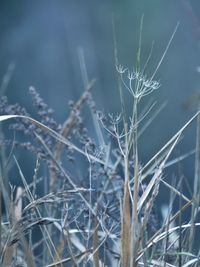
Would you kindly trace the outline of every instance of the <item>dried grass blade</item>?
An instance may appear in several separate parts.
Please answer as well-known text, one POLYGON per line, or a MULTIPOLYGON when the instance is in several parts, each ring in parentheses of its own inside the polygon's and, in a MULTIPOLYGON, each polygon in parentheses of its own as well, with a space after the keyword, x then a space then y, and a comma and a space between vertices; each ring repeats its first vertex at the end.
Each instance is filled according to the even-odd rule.
MULTIPOLYGON (((191 214, 191 225, 189 236, 189 251, 192 251, 193 246, 194 242, 195 234, 195 222, 199 211, 200 197, 200 113, 197 117, 197 121, 196 138, 195 158, 195 168, 193 194, 193 202, 191 214)), ((199 106, 200 108, 200 103, 199 106)))
POLYGON ((88 158, 88 155, 92 161, 93 160, 98 163, 103 164, 103 165, 112 169, 113 169, 113 166, 109 165, 108 164, 108 163, 103 161, 96 157, 90 154, 86 154, 83 150, 79 148, 75 145, 59 134, 50 128, 36 120, 30 117, 21 115, 1 115, 0 118, 0 122, 3 121, 11 119, 20 118, 27 120, 34 124, 41 129, 45 131, 51 136, 63 144, 68 146, 87 158, 88 158))
MULTIPOLYGON (((191 124, 200 113, 200 111, 198 111, 191 119, 187 121, 183 127, 166 143, 153 157, 149 160, 141 170, 142 173, 144 173, 144 169, 145 170, 159 157, 161 153, 165 151, 176 139, 179 135, 183 133, 186 128, 191 124)), ((145 173, 143 176, 143 181, 147 176, 145 173)), ((148 171, 147 172, 148 174, 148 171)))
MULTIPOLYGON (((45 266, 46 267, 57 267, 63 264, 71 262, 71 258, 67 258, 63 259, 59 261, 53 263, 45 266)), ((90 253, 91 253, 91 250, 86 250, 88 251, 85 251, 75 256, 75 257, 77 261, 81 261, 83 259, 90 253)))
POLYGON ((176 139, 175 139, 168 152, 164 159, 161 163, 159 167, 156 171, 153 177, 146 188, 138 203, 138 212, 140 211, 144 203, 151 191, 153 187, 158 179, 160 180, 163 170, 167 160, 172 152, 177 143, 179 139, 181 134, 179 134, 176 139))
MULTIPOLYGON (((154 245, 154 244, 153 240, 158 236, 161 234, 162 234, 163 229, 161 228, 152 236, 154 237, 151 237, 147 243, 145 248, 144 248, 139 252, 137 260, 139 260, 143 255, 147 249, 154 245)), ((169 222, 170 223, 176 219, 178 218, 178 216, 192 204, 192 201, 191 201, 189 202, 188 202, 179 210, 173 215, 169 222)), ((179 229, 180 229, 180 226, 176 227, 179 229)))
POLYGON ((94 232, 92 238, 93 244, 93 248, 94 254, 93 252, 94 266, 96 267, 100 267, 100 263, 99 265, 100 262, 98 249, 99 245, 98 230, 98 223, 97 216, 95 216, 94 219, 94 232))
POLYGON ((138 199, 139 181, 139 166, 138 161, 137 146, 136 148, 136 157, 135 162, 134 179, 134 183, 133 210, 132 216, 131 235, 131 266, 135 267, 137 266, 137 262, 136 259, 139 247, 140 230, 138 222, 138 211, 137 213, 138 207, 138 199))
POLYGON ((130 236, 131 222, 130 207, 130 203, 129 188, 128 181, 125 181, 124 188, 123 211, 122 209, 122 232, 121 236, 122 256, 121 254, 122 262, 122 266, 124 267, 129 266, 130 260, 130 236))

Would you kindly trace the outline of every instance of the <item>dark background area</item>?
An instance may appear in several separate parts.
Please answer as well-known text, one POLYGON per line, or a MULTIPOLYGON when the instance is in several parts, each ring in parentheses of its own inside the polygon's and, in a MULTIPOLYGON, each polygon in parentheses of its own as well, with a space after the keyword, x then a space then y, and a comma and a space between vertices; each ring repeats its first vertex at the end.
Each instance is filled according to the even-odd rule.
MULTIPOLYGON (((185 111, 181 105, 190 98, 194 93, 198 93, 200 88, 200 51, 199 47, 200 35, 200 1, 174 0, 163 1, 157 0, 148 1, 144 0, 111 1, 107 0, 96 1, 92 0, 80 1, 29 1, 25 0, 17 1, 6 0, 8 1, 0 1, 0 78, 4 76, 10 63, 14 62, 15 68, 6 93, 12 103, 18 102, 25 106, 29 112, 33 114, 28 88, 33 85, 45 100, 55 111, 56 120, 63 122, 68 114, 67 104, 70 99, 76 100, 84 90, 84 84, 82 79, 79 58, 80 50, 84 55, 89 79, 96 78, 97 82, 93 94, 98 107, 106 112, 120 113, 119 96, 117 82, 117 75, 115 65, 112 21, 113 17, 115 26, 119 60, 122 65, 131 67, 135 64, 138 45, 140 21, 144 14, 144 23, 142 41, 142 58, 144 63, 150 52, 153 41, 154 43, 153 53, 147 72, 152 73, 160 59, 177 23, 179 26, 169 50, 155 78, 162 84, 161 88, 151 96, 161 104, 167 100, 167 106, 143 136, 139 153, 141 162, 145 162, 195 113, 195 105, 185 111)), ((195 125, 192 126, 177 149, 178 154, 184 153, 195 147, 195 125)), ((181 170, 192 187, 194 164, 194 156, 182 162, 181 170)), ((31 164, 27 163, 22 167, 26 175, 33 172, 31 164)), ((166 173, 170 180, 177 171, 177 166, 166 173)), ((126 98, 127 107, 131 106, 130 97, 126 98)), ((22 156, 24 162, 29 161, 22 156)))

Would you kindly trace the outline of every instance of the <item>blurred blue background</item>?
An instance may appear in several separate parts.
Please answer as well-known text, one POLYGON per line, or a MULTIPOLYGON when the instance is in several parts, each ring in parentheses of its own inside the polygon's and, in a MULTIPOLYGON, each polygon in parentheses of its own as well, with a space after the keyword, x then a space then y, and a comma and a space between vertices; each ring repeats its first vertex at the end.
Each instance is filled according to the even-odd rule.
MULTIPOLYGON (((29 1, 25 0, 17 1, 5 0, 0 2, 0 78, 4 76, 10 63, 14 63, 15 68, 6 93, 12 103, 18 102, 25 106, 31 114, 31 103, 28 88, 33 85, 49 105, 54 109, 57 120, 61 122, 65 119, 68 113, 67 103, 71 99, 76 101, 84 89, 84 85, 81 73, 80 62, 80 50, 84 55, 89 79, 95 78, 97 80, 93 94, 98 107, 106 112, 120 113, 119 97, 115 64, 112 19, 114 19, 119 61, 122 65, 131 67, 135 64, 138 45, 140 21, 144 14, 144 24, 142 38, 142 59, 144 64, 151 50, 152 42, 154 42, 153 52, 149 66, 147 71, 151 74, 157 65, 178 22, 179 26, 169 50, 155 78, 160 81, 162 87, 151 96, 160 103, 167 101, 167 106, 143 136, 140 154, 140 160, 145 163, 195 112, 195 105, 186 110, 182 108, 182 104, 194 94, 199 92, 200 86, 200 50, 199 46, 200 36, 200 3, 196 0, 170 0, 166 1, 154 0, 150 1, 142 0, 106 0, 96 1, 92 0, 78 1, 74 0, 58 1, 45 0, 41 1, 29 1)), ((195 146, 195 124, 193 126, 180 145, 178 155, 187 152, 195 146)), ((183 162, 182 171, 192 187, 194 156, 183 162)), ((130 97, 126 98, 127 107, 131 105, 130 97)))

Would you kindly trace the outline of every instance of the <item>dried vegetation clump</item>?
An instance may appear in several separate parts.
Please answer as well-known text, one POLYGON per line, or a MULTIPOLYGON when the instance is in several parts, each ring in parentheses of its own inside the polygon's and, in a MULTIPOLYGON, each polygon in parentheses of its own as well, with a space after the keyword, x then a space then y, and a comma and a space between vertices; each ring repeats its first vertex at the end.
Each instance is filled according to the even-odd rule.
POLYGON ((95 84, 94 79, 88 84, 77 102, 69 102, 70 110, 68 117, 62 124, 55 121, 53 111, 43 100, 33 86, 29 90, 36 113, 36 119, 32 118, 26 110, 18 104, 11 105, 5 96, 1 96, 0 107, 1 128, 4 120, 10 120, 7 127, 15 133, 13 138, 8 138, 1 129, 1 195, 5 208, 4 214, 1 213, 0 244, 0 261, 2 266, 44 266, 48 267, 57 266, 120 266, 124 267, 135 266, 164 266, 168 267, 177 266, 199 266, 199 250, 194 255, 195 228, 200 225, 197 220, 199 211, 199 153, 200 149, 199 140, 199 111, 194 115, 160 150, 145 163, 140 162, 139 146, 138 141, 160 109, 153 111, 156 105, 152 104, 141 111, 140 104, 142 99, 159 88, 160 84, 154 78, 172 40, 174 32, 152 76, 148 78, 145 74, 148 59, 144 69, 140 69, 140 48, 138 52, 136 68, 130 71, 118 64, 116 55, 116 67, 118 72, 121 103, 121 113, 115 116, 111 114, 107 115, 97 111, 91 91, 95 84), (174 149, 186 129, 197 119, 197 139, 195 151, 195 187, 192 198, 184 195, 181 188, 181 182, 172 185, 166 180, 165 167, 179 162, 188 155, 172 159, 174 149), (16 155, 18 150, 26 149, 35 157, 34 171, 32 179, 24 175, 23 167, 16 155), (171 197, 163 223, 158 220, 158 208, 155 203, 161 185, 165 187, 171 197), (122 91, 123 87, 131 94, 133 106, 131 115, 127 115, 125 101, 122 91), (7 183, 13 164, 15 168, 16 177, 20 177, 22 186, 15 187, 7 183), (87 122, 84 117, 83 107, 89 109, 94 126, 92 130, 87 126, 87 122), (191 218, 184 224, 181 219, 182 214, 187 209, 191 209, 191 218), (173 206, 175 200, 179 199, 180 206, 175 212, 173 206), (36 229, 39 237, 35 242, 34 240, 36 229), (37 193, 42 186, 42 193, 37 193))

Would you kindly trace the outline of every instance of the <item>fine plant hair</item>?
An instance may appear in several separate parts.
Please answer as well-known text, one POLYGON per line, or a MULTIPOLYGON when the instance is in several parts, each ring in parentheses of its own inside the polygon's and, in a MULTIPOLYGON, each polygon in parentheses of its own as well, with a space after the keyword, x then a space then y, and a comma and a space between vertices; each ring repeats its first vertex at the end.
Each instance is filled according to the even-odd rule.
POLYGON ((78 100, 69 102, 69 113, 67 119, 62 123, 58 123, 54 117, 54 111, 48 106, 34 87, 30 87, 29 91, 35 111, 35 119, 31 116, 27 110, 19 104, 11 104, 3 92, 9 81, 13 67, 9 67, 4 79, 3 88, 0 101, 1 152, 0 179, 1 208, 0 243, 0 266, 44 266, 48 267, 59 266, 108 266, 137 267, 141 266, 150 267, 157 266, 170 267, 177 266, 181 267, 199 266, 200 251, 194 247, 196 228, 200 225, 198 221, 200 192, 199 185, 200 160, 199 155, 200 118, 199 111, 193 116, 147 162, 141 162, 139 140, 163 107, 156 109, 154 103, 141 108, 141 101, 161 88, 161 84, 156 79, 157 72, 168 50, 177 30, 177 25, 152 75, 147 77, 146 72, 151 56, 152 50, 143 68, 141 58, 143 17, 141 21, 138 52, 134 69, 129 69, 119 64, 116 41, 114 35, 114 48, 121 104, 121 114, 108 114, 98 111, 91 92, 95 87, 95 80, 88 81, 84 60, 81 53, 80 56, 85 89, 78 100), (177 183, 170 184, 166 178, 165 168, 175 164, 181 164, 183 159, 191 156, 191 152, 174 158, 173 150, 182 138, 185 131, 196 119, 197 123, 196 146, 195 151, 195 172, 193 196, 189 197, 182 192, 182 179, 177 179, 177 183), (160 186, 164 186, 167 193, 170 197, 168 210, 162 224, 158 218, 159 214, 156 200, 160 192, 160 186), (24 173, 24 167, 17 152, 25 150, 34 156, 33 177, 26 177, 24 173), (21 186, 15 186, 7 183, 13 167, 15 175, 21 179, 21 186), (129 115, 126 108, 126 94, 123 90, 127 91, 132 100, 132 111, 129 115), (85 109, 90 114, 95 130, 88 128, 84 113, 85 109), (183 223, 181 217, 187 210, 191 211, 191 216, 188 221, 183 223), (34 241, 35 230, 37 230, 39 239, 34 241), (38 194, 38 188, 44 187, 43 193, 38 194), (174 203, 178 199, 179 207, 175 209, 174 203), (14 133, 12 138, 9 134, 10 130, 14 133), (1 211, 4 202, 4 215, 1 211))

